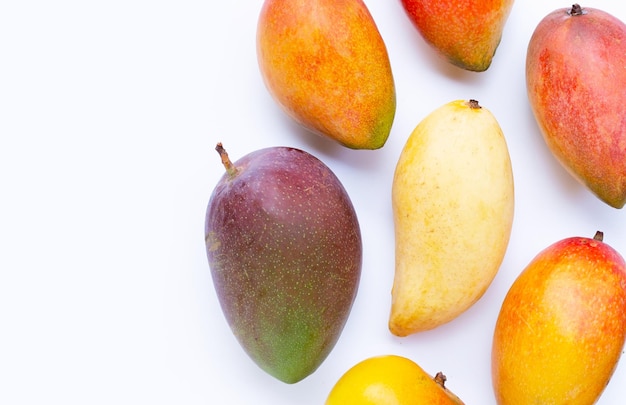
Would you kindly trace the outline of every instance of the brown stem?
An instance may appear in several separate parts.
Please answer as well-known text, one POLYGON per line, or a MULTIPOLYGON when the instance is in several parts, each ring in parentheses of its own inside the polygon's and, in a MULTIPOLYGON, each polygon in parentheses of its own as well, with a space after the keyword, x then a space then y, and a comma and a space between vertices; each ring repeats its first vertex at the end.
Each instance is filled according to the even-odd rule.
POLYGON ((603 240, 603 232, 597 230, 593 238, 594 240, 602 242, 603 240))
POLYGON ((447 379, 445 375, 441 372, 437 372, 434 378, 434 381, 440 386, 445 388, 445 383, 447 379))
POLYGON ((237 171, 236 167, 233 165, 229 158, 228 154, 224 148, 223 147, 221 142, 219 142, 216 146, 215 150, 219 153, 222 163, 225 168, 228 175, 232 177, 236 175, 237 171))
POLYGON ((575 3, 577 4, 573 4, 571 9, 567 13, 571 16, 579 16, 585 14, 587 14, 586 13, 579 4, 575 3))
POLYGON ((452 403, 459 405, 464 405, 464 402, 457 396, 445 387, 445 383, 447 380, 446 376, 441 372, 438 372, 433 379, 435 382, 437 384, 443 389, 445 393, 452 401, 452 403))
POLYGON ((467 104, 472 109, 478 109, 482 108, 477 100, 473 99, 470 99, 467 104))

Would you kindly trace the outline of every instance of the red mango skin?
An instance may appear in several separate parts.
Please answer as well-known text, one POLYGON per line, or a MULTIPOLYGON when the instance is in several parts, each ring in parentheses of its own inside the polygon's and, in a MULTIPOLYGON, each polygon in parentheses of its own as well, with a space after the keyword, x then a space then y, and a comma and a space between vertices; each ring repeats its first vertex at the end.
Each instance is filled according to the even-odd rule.
POLYGON ((305 151, 286 147, 270 147, 252 152, 233 163, 217 184, 211 195, 207 209, 205 224, 206 251, 214 285, 224 315, 240 345, 258 366, 272 376, 288 384, 296 383, 313 373, 330 353, 338 340, 348 317, 357 292, 362 266, 362 243, 359 222, 349 196, 340 181, 324 163, 305 151))
POLYGON ((623 110, 626 102, 626 26, 622 21, 603 11, 591 8, 582 8, 584 15, 571 15, 571 8, 563 8, 548 14, 537 26, 528 44, 526 64, 526 78, 529 103, 548 148, 565 169, 601 200, 615 208, 622 208, 626 202, 626 115, 623 110))
POLYGON ((498 405, 549 404, 592 404, 596 402, 612 376, 623 349, 626 336, 626 264, 621 255, 607 244, 591 238, 573 237, 559 241, 539 253, 513 283, 503 302, 495 328, 492 351, 492 381, 498 405))
POLYGON ((505 24, 511 11, 514 0, 401 0, 406 13, 424 40, 436 50, 451 63, 466 70, 480 72, 487 70, 490 66, 497 48, 500 43, 505 24))
POLYGON ((265 0, 257 24, 257 58, 261 74, 268 91, 284 112, 301 125, 314 133, 334 140, 351 149, 379 149, 385 144, 390 134, 396 111, 396 92, 390 61, 385 44, 372 16, 362 0, 265 0))

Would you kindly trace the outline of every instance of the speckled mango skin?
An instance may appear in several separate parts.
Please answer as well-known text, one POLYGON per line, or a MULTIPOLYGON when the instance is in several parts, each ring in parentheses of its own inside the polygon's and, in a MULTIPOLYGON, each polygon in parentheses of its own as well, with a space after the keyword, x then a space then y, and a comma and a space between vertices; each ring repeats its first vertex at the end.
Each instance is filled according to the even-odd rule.
POLYGON ((489 110, 481 106, 472 107, 472 101, 455 100, 432 111, 417 125, 409 137, 398 159, 392 183, 392 202, 395 243, 395 267, 388 327, 395 336, 404 336, 433 329, 455 319, 481 298, 498 272, 507 249, 514 216, 514 180, 507 144, 498 122, 489 110))
POLYGON ((466 70, 480 72, 485 71, 490 67, 495 53, 500 43, 503 31, 514 2, 513 0, 402 0, 403 7, 412 22, 427 43, 451 63, 466 70))
POLYGON ((297 122, 314 133, 328 137, 349 148, 356 149, 379 149, 386 143, 392 127, 396 109, 396 99, 395 86, 386 46, 371 15, 362 0, 266 0, 259 15, 257 33, 257 56, 261 74, 269 92, 284 111, 297 122))
POLYGON ((622 352, 626 335, 626 265, 623 258, 607 244, 590 238, 575 237, 562 240, 548 247, 535 257, 512 285, 503 302, 495 328, 492 353, 492 380, 498 405, 547 404, 566 404, 589 405, 597 401, 611 377, 622 352))
POLYGON ((565 169, 602 201, 615 208, 622 208, 626 202, 626 119, 623 113, 626 97, 626 25, 616 18, 600 10, 583 7, 584 14, 574 16, 569 14, 570 8, 562 8, 548 14, 537 26, 529 42, 526 59, 526 81, 529 103, 548 148, 565 169))
POLYGON ((301 150, 283 147, 273 147, 252 152, 233 164, 239 172, 233 176, 225 174, 214 189, 207 208, 205 230, 207 255, 216 292, 225 317, 238 341, 255 363, 272 376, 286 383, 295 383, 313 373, 332 350, 344 326, 356 295, 362 264, 362 243, 358 220, 350 199, 337 177, 320 160, 301 150))

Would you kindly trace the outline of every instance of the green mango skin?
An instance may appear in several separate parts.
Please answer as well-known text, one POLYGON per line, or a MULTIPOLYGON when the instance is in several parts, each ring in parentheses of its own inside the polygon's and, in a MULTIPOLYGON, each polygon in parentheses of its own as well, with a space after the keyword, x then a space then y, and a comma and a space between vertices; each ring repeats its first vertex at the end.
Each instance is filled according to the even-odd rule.
POLYGON ((317 158, 302 150, 284 147, 273 147, 254 151, 235 162, 219 181, 210 198, 206 215, 205 229, 206 251, 215 289, 224 315, 239 343, 256 364, 270 375, 286 383, 296 383, 314 372, 329 354, 340 336, 356 296, 362 265, 362 242, 358 219, 348 194, 334 173, 317 158))

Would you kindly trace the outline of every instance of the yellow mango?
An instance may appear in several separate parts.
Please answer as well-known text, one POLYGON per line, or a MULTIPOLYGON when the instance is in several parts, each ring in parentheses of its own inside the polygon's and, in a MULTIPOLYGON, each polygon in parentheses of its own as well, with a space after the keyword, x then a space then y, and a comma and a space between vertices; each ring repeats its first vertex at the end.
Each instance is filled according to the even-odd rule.
POLYGON ((417 125, 404 146, 395 170, 392 188, 392 200, 395 236, 395 267, 389 328, 394 335, 403 336, 431 329, 453 320, 475 303, 485 292, 499 269, 507 248, 511 231, 514 211, 514 181, 508 148, 502 131, 493 114, 474 100, 457 100, 444 105, 432 112, 417 125))

